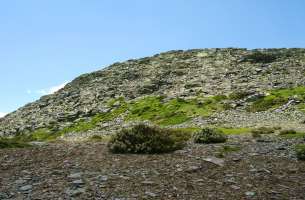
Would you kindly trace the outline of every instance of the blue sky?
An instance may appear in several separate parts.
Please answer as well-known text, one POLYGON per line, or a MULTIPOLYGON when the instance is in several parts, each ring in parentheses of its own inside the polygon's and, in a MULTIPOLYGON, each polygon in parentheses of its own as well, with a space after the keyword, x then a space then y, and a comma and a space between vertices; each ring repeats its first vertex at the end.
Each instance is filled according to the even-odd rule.
POLYGON ((0 0, 0 90, 1 94, 0 103, 0 114, 10 112, 27 103, 37 99, 44 94, 51 93, 80 74, 100 69, 114 62, 151 55, 167 50, 200 48, 223 47, 263 48, 272 47, 305 47, 305 0, 255 0, 251 1, 237 0, 105 0, 0 0))

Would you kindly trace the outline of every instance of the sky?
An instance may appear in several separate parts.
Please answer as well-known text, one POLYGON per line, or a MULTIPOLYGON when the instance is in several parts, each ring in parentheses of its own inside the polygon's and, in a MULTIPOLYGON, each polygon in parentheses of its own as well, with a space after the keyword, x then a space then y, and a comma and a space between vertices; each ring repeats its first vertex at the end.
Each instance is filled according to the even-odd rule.
POLYGON ((43 95, 53 93, 81 74, 99 70, 115 62, 148 56, 165 51, 180 49, 238 47, 253 49, 260 48, 305 47, 305 0, 255 0, 251 1, 237 0, 105 0, 0 0, 0 117, 28 103, 38 99, 43 95))

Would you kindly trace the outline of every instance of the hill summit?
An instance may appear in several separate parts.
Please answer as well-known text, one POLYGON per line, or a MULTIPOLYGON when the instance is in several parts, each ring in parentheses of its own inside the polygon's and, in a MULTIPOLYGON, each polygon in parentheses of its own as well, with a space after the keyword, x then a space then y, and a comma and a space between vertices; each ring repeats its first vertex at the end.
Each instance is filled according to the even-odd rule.
POLYGON ((38 101, 30 103, 0 119, 0 136, 25 135, 46 133, 55 137, 59 136, 66 137, 82 136, 86 137, 95 134, 110 134, 122 127, 142 121, 167 127, 186 128, 194 128, 207 126, 238 127, 275 126, 280 125, 305 130, 305 49, 259 49, 251 50, 235 48, 227 48, 223 49, 203 49, 171 51, 144 58, 114 64, 101 70, 79 76, 56 93, 41 97, 38 101))

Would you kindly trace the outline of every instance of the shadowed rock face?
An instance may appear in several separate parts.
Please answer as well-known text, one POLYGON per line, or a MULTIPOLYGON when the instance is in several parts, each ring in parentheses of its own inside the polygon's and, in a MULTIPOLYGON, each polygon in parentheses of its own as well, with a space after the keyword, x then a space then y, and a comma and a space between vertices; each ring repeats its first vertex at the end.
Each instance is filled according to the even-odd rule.
POLYGON ((305 49, 274 49, 252 50, 229 48, 227 49, 200 49, 184 51, 172 51, 136 60, 131 60, 121 63, 116 63, 102 70, 80 76, 54 94, 41 97, 38 101, 28 104, 5 117, 0 119, 0 135, 13 135, 19 133, 29 132, 37 129, 54 127, 58 128, 65 127, 80 119, 89 118, 95 114, 109 112, 108 101, 115 98, 124 97, 126 101, 147 95, 163 95, 169 98, 181 97, 188 98, 200 94, 208 96, 212 95, 229 94, 235 91, 247 91, 249 95, 277 88, 287 88, 305 85, 305 49))

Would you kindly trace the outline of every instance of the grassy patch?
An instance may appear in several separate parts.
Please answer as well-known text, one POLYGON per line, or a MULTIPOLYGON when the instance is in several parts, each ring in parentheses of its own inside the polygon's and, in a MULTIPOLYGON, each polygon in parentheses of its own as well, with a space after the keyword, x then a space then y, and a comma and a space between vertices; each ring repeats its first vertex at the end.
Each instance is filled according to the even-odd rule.
POLYGON ((241 128, 217 128, 220 130, 225 134, 228 135, 234 135, 245 134, 250 133, 252 129, 251 128, 247 128, 243 127, 241 128))
POLYGON ((222 96, 208 97, 205 98, 201 97, 186 100, 178 98, 170 100, 171 101, 163 102, 163 97, 153 96, 149 96, 136 101, 130 103, 129 108, 130 112, 126 120, 148 120, 162 126, 180 124, 187 121, 191 118, 197 116, 208 116, 217 111, 224 110, 223 105, 221 101, 227 97, 222 96))
MULTIPOLYGON (((305 100, 305 89, 304 85, 299 87, 283 89, 279 89, 270 91, 270 94, 257 100, 246 109, 251 112, 256 112, 265 111, 271 109, 275 109, 287 103, 290 97, 292 97, 298 100, 303 101, 305 100)), ((305 109, 305 105, 300 104, 300 109, 305 109)))

